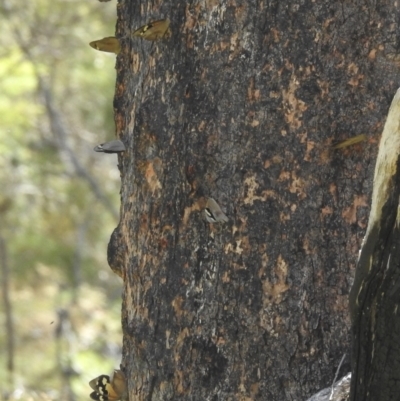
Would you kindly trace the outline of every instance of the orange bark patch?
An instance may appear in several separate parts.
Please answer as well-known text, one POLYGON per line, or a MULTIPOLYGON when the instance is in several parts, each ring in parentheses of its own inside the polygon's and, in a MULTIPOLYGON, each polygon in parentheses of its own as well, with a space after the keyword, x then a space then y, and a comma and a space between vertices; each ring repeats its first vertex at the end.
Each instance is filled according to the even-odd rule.
POLYGON ((277 29, 273 28, 271 29, 271 33, 273 37, 274 42, 277 43, 280 41, 280 33, 277 29))
POLYGON ((306 254, 308 255, 313 254, 315 253, 313 249, 310 245, 309 239, 306 236, 303 241, 303 248, 306 254))
POLYGON ((330 91, 329 87, 329 83, 326 81, 317 80, 319 86, 321 91, 321 98, 325 98, 329 93, 330 91))
POLYGON ((311 155, 311 151, 313 150, 315 146, 315 142, 311 141, 307 141, 306 149, 306 153, 304 157, 304 160, 310 162, 312 159, 311 155))
POLYGON ((291 175, 292 181, 289 187, 289 191, 292 193, 296 193, 298 195, 299 199, 303 199, 306 197, 305 188, 305 184, 304 180, 296 176, 295 172, 292 172, 291 175))
POLYGON ((215 346, 219 347, 222 346, 226 344, 226 341, 223 337, 219 336, 216 341, 213 342, 217 345, 215 346))
POLYGON ((359 70, 358 66, 354 63, 350 63, 347 68, 348 72, 351 74, 357 74, 359 70))
POLYGON ((122 84, 118 84, 116 88, 115 94, 117 98, 118 97, 123 96, 125 92, 125 88, 126 89, 124 85, 122 84))
POLYGON ((254 397, 258 395, 260 386, 260 383, 259 382, 251 384, 250 389, 250 394, 253 396, 249 399, 254 400, 254 397))
POLYGON ((115 116, 115 121, 117 132, 120 133, 124 131, 125 125, 125 119, 124 115, 120 113, 116 113, 115 116))
POLYGON ((133 132, 134 130, 135 124, 136 104, 134 104, 131 110, 129 118, 131 118, 127 121, 130 121, 128 126, 129 130, 129 132, 133 132))
POLYGON ((184 31, 188 32, 193 30, 193 29, 196 24, 197 20, 198 19, 193 16, 189 10, 189 5, 187 5, 186 8, 186 21, 184 27, 184 31))
POLYGON ((238 33, 235 33, 231 36, 230 41, 230 50, 229 61, 233 60, 234 58, 238 56, 241 50, 240 42, 238 38, 238 33))
POLYGON ((138 53, 134 52, 132 54, 132 70, 134 74, 137 74, 139 72, 140 68, 140 57, 138 53))
POLYGON ((169 248, 168 247, 168 240, 164 237, 163 237, 159 239, 158 243, 160 248, 165 249, 169 248))
POLYGON ((186 207, 184 210, 184 212, 182 220, 184 226, 186 226, 190 217, 191 213, 195 211, 200 211, 204 209, 206 202, 204 198, 200 198, 190 206, 186 207))
POLYGON ((268 295, 269 301, 278 304, 281 302, 281 295, 288 290, 288 285, 284 283, 281 283, 273 284, 267 280, 263 282, 263 293, 268 295))
POLYGON ((219 5, 219 1, 217 0, 206 0, 205 4, 207 9, 210 10, 214 9, 213 8, 218 6, 219 5))
MULTIPOLYGON (((244 6, 242 5, 235 5, 235 20, 238 21, 242 21, 243 19, 246 15, 245 11, 246 11, 244 6)), ((245 2, 244 4, 246 4, 245 2)))
POLYGON ((230 282, 230 277, 227 271, 225 272, 224 273, 221 279, 223 283, 227 283, 230 282))
POLYGON ((272 164, 270 160, 265 160, 264 163, 264 168, 266 168, 266 169, 270 167, 272 164))
POLYGON ((323 220, 327 215, 331 215, 333 213, 333 209, 329 206, 325 206, 325 207, 321 209, 320 216, 321 220, 323 220))
POLYGON ((373 49, 369 52, 368 56, 369 60, 375 60, 377 51, 379 50, 377 49, 373 49))
POLYGON ((279 254, 276 264, 275 268, 275 272, 277 279, 275 283, 271 283, 271 282, 267 280, 263 281, 263 295, 264 299, 263 303, 266 307, 270 302, 279 303, 281 302, 282 294, 287 291, 289 287, 286 282, 288 271, 288 266, 285 260, 279 254))
POLYGON ((364 77, 364 75, 358 73, 359 69, 359 67, 354 63, 350 63, 347 69, 349 74, 353 75, 353 76, 349 81, 348 83, 352 86, 355 87, 359 86, 360 82, 364 77))
POLYGON ((178 319, 180 319, 184 313, 182 306, 184 302, 183 298, 181 296, 177 296, 172 302, 172 305, 174 309, 176 315, 178 319))
POLYGON ((230 243, 229 243, 225 246, 224 251, 226 254, 230 252, 235 253, 239 255, 242 255, 243 253, 248 254, 251 252, 251 248, 248 236, 245 236, 235 241, 235 245, 230 243))
POLYGON ((154 195, 155 191, 162 188, 161 184, 156 173, 155 168, 161 168, 160 164, 162 164, 161 160, 156 158, 153 162, 147 162, 147 164, 145 172, 145 177, 148 184, 153 195, 154 195))
POLYGON ((258 189, 259 185, 256 181, 256 177, 254 176, 250 176, 252 177, 247 177, 244 182, 244 183, 247 187, 247 195, 244 200, 245 205, 246 204, 253 204, 255 200, 258 200, 262 197, 255 195, 256 190, 258 189))
POLYGON ((229 48, 230 47, 230 43, 228 42, 220 41, 213 44, 212 45, 210 51, 211 53, 220 52, 221 52, 229 48))
POLYGON ((262 191, 262 196, 259 196, 255 194, 256 190, 258 189, 259 185, 256 181, 256 177, 254 176, 250 176, 252 177, 247 177, 244 182, 244 183, 247 187, 247 194, 245 198, 244 199, 244 203, 252 205, 256 200, 260 200, 264 202, 269 198, 276 198, 277 196, 275 192, 271 190, 266 190, 262 191))
POLYGON ((149 68, 152 69, 155 67, 156 63, 155 57, 151 56, 150 55, 147 61, 149 68))
POLYGON ((354 199, 353 204, 342 212, 342 217, 348 224, 352 224, 356 223, 357 219, 356 215, 358 206, 359 207, 366 207, 368 206, 367 202, 367 198, 364 194, 360 196, 355 196, 354 199))
POLYGON ((250 102, 258 101, 260 98, 260 90, 255 88, 254 76, 250 79, 250 82, 247 91, 247 97, 250 102))
POLYGON ((299 85, 298 80, 293 73, 291 80, 287 89, 282 91, 282 96, 284 105, 285 115, 285 120, 294 130, 300 128, 302 124, 301 119, 303 112, 308 108, 306 104, 301 100, 297 98, 295 93, 299 85))
POLYGON ((336 205, 338 201, 338 193, 336 184, 332 183, 331 183, 329 187, 329 192, 331 195, 335 203, 336 205))
POLYGON ((186 393, 183 386, 184 376, 184 372, 180 370, 175 370, 174 375, 174 387, 176 390, 178 394, 184 394, 186 393))
POLYGON ((284 212, 280 212, 280 221, 283 223, 289 220, 290 220, 290 214, 285 214, 284 212))
POLYGON ((364 79, 364 75, 363 74, 359 74, 351 78, 348 82, 348 84, 352 86, 352 87, 356 87, 360 85, 361 81, 364 79))
POLYGON ((288 171, 281 171, 281 172, 277 180, 279 182, 281 182, 286 181, 290 179, 290 172, 288 171))
POLYGON ((288 270, 288 266, 286 262, 282 257, 283 256, 279 255, 277 261, 275 272, 278 277, 279 281, 283 283, 284 282, 286 281, 288 270))

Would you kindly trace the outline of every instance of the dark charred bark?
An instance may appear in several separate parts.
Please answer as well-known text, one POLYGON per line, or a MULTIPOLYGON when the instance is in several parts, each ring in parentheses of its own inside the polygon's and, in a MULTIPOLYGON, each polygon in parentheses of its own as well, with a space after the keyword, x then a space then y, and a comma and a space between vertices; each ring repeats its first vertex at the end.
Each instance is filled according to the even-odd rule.
MULTIPOLYGON (((124 277, 123 323, 124 343, 123 367, 127 377, 130 400, 301 400, 331 384, 339 361, 350 345, 348 295, 358 252, 367 222, 376 144, 383 127, 387 109, 400 75, 395 57, 398 47, 398 10, 392 1, 372 2, 307 1, 298 3, 278 0, 247 2, 220 1, 119 2, 117 36, 124 37, 117 61, 117 84, 114 102, 117 133, 128 149, 119 158, 122 178, 121 219, 109 247, 109 264, 124 277), (172 38, 153 44, 129 37, 130 33, 148 21, 168 17, 171 21, 172 38), (230 219, 226 225, 207 224, 201 215, 205 197, 213 197, 223 208, 230 219), (332 152, 332 143, 363 133, 367 134, 369 142, 332 152)), ((341 373, 351 370, 346 362, 341 373)))

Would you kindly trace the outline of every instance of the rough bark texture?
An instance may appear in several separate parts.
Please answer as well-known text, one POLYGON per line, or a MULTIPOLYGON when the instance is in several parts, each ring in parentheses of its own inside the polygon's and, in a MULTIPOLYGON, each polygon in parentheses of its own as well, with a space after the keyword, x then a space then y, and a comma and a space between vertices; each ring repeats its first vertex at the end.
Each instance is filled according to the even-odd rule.
MULTIPOLYGON (((117 83, 114 104, 118 136, 129 149, 119 158, 122 179, 120 223, 110 239, 109 264, 125 278, 122 317, 124 337, 123 365, 128 381, 130 400, 301 400, 331 384, 339 361, 349 345, 348 295, 358 251, 366 225, 377 141, 382 130, 388 106, 400 78, 395 56, 398 46, 398 10, 392 1, 370 2, 301 1, 296 3, 280 0, 247 2, 221 0, 148 2, 118 2, 117 37, 125 37, 117 62, 117 83), (127 37, 143 23, 165 17, 171 20, 172 38, 155 44, 127 37), (225 210, 231 221, 225 225, 205 224, 201 211, 202 196, 212 196, 225 210), (339 151, 331 151, 331 143, 362 133, 367 134, 369 142, 339 151)), ((351 370, 346 362, 341 373, 351 370)))

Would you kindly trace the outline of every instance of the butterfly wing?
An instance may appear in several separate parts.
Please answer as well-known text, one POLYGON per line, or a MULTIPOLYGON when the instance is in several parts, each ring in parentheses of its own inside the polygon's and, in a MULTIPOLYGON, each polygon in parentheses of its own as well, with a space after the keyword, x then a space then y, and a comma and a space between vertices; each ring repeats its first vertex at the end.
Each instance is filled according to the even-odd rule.
POLYGON ((126 385, 125 378, 123 374, 120 370, 114 370, 114 374, 111 378, 107 375, 101 375, 94 379, 89 382, 90 387, 94 390, 90 395, 90 398, 97 401, 115 401, 120 400, 123 395, 126 394, 126 385))
POLYGON ((95 146, 94 151, 98 152, 109 153, 115 153, 122 152, 126 150, 125 146, 122 141, 118 140, 114 140, 95 146))
POLYGON ((108 401, 109 399, 109 391, 111 387, 112 389, 110 382, 110 377, 107 375, 101 375, 96 378, 90 381, 89 384, 91 388, 95 390, 90 394, 90 398, 97 401, 108 401))
POLYGON ((120 399, 122 395, 115 391, 115 390, 112 385, 109 385, 107 389, 107 400, 109 401, 113 401, 120 400, 120 399))
POLYGON ((95 49, 101 51, 113 53, 117 54, 120 52, 121 48, 119 40, 115 37, 105 37, 105 38, 98 40, 93 41, 89 43, 90 46, 95 49))
POLYGON ((108 399, 109 398, 105 398, 104 395, 100 394, 95 391, 94 391, 90 394, 90 398, 96 401, 107 401, 108 399))
POLYGON ((113 376, 111 380, 112 387, 115 393, 118 397, 117 399, 122 398, 126 392, 127 391, 125 377, 121 370, 114 370, 114 372, 113 376))
POLYGON ((151 41, 155 41, 170 36, 170 30, 169 28, 170 22, 167 18, 162 20, 152 21, 133 32, 132 36, 140 37, 147 40, 151 41))
POLYGON ((109 383, 110 383, 110 377, 107 375, 101 375, 93 379, 89 382, 90 387, 97 392, 99 388, 103 388, 104 387, 109 383))
POLYGON ((212 198, 208 198, 204 211, 206 219, 209 223, 224 222, 228 222, 229 220, 228 218, 221 209, 217 202, 212 198))

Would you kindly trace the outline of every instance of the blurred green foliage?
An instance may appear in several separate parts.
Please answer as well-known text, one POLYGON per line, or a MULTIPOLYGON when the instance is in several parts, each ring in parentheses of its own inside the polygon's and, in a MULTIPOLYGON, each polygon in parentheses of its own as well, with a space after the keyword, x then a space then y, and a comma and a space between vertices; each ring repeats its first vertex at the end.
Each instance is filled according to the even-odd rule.
POLYGON ((116 2, 101 3, 94 0, 34 0, 28 1, 0 0, 0 15, 2 30, 0 38, 0 178, 2 188, 0 195, 0 235, 5 243, 7 254, 8 284, 4 276, 4 255, 0 255, 3 264, 2 279, 9 291, 11 307, 8 311, 3 299, 0 311, 0 375, 4 378, 0 394, 3 399, 87 400, 91 391, 87 383, 97 375, 107 373, 119 364, 122 338, 120 319, 122 281, 112 273, 107 264, 107 244, 112 231, 118 223, 120 177, 115 154, 108 156, 92 152, 93 146, 116 137, 112 106, 115 84, 115 55, 95 51, 87 44, 93 40, 114 35, 116 20, 116 2), (15 369, 6 369, 9 352, 6 313, 12 313, 15 369), (44 90, 51 95, 51 107, 55 110, 61 129, 61 134, 51 117, 44 90))

